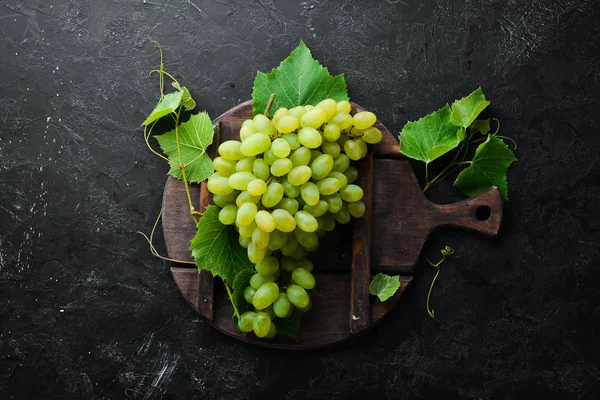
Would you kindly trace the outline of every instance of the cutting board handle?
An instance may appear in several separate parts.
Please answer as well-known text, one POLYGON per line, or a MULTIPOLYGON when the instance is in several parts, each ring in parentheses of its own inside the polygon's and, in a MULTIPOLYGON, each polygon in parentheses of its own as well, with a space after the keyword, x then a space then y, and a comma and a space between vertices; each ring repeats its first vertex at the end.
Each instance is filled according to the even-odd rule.
POLYGON ((434 204, 435 211, 432 215, 431 222, 433 229, 444 226, 458 227, 473 230, 488 236, 494 237, 498 235, 499 230, 502 218, 502 197, 496 186, 458 203, 442 205, 434 204))

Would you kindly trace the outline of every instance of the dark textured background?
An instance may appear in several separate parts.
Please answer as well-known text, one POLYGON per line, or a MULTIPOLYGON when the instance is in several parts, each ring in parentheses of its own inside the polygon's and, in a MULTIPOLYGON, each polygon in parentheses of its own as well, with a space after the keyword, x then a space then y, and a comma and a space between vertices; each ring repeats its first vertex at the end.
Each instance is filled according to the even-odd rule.
MULTIPOLYGON (((71 0, 5 1, 0 6, 0 39, 2 78, 0 82, 0 399, 18 399, 232 398, 333 399, 362 398, 593 398, 600 395, 599 346, 600 168, 600 4, 594 0, 460 1, 456 0, 332 1, 71 0), (157 39, 164 45, 168 70, 192 90, 200 108, 215 116, 250 97, 255 70, 269 71, 303 39, 317 58, 334 73, 345 72, 352 99, 374 112, 396 134, 404 124, 482 86, 492 105, 489 113, 502 120, 502 133, 517 139, 519 162, 509 171, 510 197, 500 239, 487 240, 466 232, 439 232, 430 239, 424 253, 433 257, 446 242, 457 252, 444 266, 432 299, 437 319, 428 318, 424 302, 434 270, 423 263, 402 303, 373 331, 350 343, 326 350, 291 353, 251 347, 220 334, 195 315, 178 292, 164 263, 152 257, 136 230, 149 231, 159 208, 167 166, 146 151, 139 126, 158 98, 157 82, 146 74, 158 64, 158 53, 148 40, 157 39)), ((448 183, 431 192, 430 197, 440 202, 461 198, 448 183)))

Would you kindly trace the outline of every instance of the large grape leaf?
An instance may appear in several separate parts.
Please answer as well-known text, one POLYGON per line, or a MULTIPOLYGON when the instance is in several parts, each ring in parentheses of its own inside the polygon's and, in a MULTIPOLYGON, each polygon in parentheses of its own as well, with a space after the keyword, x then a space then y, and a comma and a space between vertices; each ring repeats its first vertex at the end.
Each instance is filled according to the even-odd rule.
POLYGON ((369 288, 370 294, 378 297, 381 302, 386 301, 396 293, 400 286, 400 276, 390 276, 382 273, 378 273, 375 277, 370 284, 369 288))
POLYGON ((400 136, 400 152, 408 157, 428 163, 436 159, 451 150, 457 147, 460 142, 465 139, 465 130, 452 124, 450 117, 451 112, 450 107, 447 105, 442 108, 422 118, 417 121, 409 122, 404 126, 400 136))
POLYGON ((253 94, 253 109, 255 114, 263 113, 272 93, 276 95, 274 102, 271 108, 271 114, 281 107, 290 108, 301 105, 314 105, 327 98, 332 98, 337 101, 349 100, 345 81, 343 73, 334 77, 330 75, 328 70, 312 57, 311 53, 307 46, 301 41, 298 47, 276 68, 269 73, 258 72, 254 83, 253 94))
POLYGON ((477 117, 490 103, 486 99, 480 87, 467 96, 459 100, 456 100, 452 105, 451 122, 455 125, 466 128, 470 126, 477 117))
MULTIPOLYGON (((187 122, 180 124, 179 129, 179 139, 182 163, 185 164, 192 163, 185 168, 188 182, 201 182, 208 178, 214 171, 212 161, 206 153, 206 150, 213 140, 214 132, 214 127, 206 111, 192 116, 187 122)), ((156 137, 161 147, 164 152, 172 162, 169 174, 178 179, 182 179, 182 172, 178 166, 180 163, 176 140, 177 136, 175 130, 173 130, 162 135, 156 137)))
POLYGON ((514 154, 502 140, 493 135, 489 135, 486 141, 478 146, 471 164, 459 174, 454 184, 459 189, 469 196, 476 194, 485 190, 492 186, 496 186, 506 200, 508 200, 507 170, 510 165, 517 160, 514 154))
POLYGON ((277 334, 285 335, 291 337, 297 341, 298 339, 298 332, 300 328, 302 316, 303 313, 298 310, 295 310, 290 317, 285 318, 281 319, 278 318, 274 320, 276 327, 277 334))
POLYGON ((174 113, 181 104, 182 98, 184 93, 180 89, 178 91, 171 93, 165 95, 144 122, 143 125, 148 125, 153 122, 158 120, 163 117, 171 113, 174 113))
POLYGON ((192 240, 190 249, 199 270, 206 270, 211 272, 213 276, 219 276, 228 286, 234 286, 235 278, 243 271, 252 270, 254 266, 249 260, 247 256, 247 251, 239 245, 238 236, 235 230, 222 224, 217 217, 220 210, 217 206, 208 206, 205 211, 197 226, 197 232, 195 236, 192 240))

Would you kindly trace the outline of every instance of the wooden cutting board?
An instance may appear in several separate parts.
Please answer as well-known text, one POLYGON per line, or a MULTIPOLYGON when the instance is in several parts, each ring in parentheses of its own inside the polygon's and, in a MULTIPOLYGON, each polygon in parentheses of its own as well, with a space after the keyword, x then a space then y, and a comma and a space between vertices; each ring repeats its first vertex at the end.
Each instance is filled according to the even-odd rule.
MULTIPOLYGON (((170 269, 179 289, 189 304, 214 327, 224 333, 246 342, 274 348, 305 349, 323 347, 344 341, 374 326, 394 307, 412 280, 413 270, 419 260, 422 248, 429 234, 438 227, 447 226, 474 230, 488 236, 497 236, 502 216, 502 198, 496 187, 458 203, 442 205, 435 204, 426 199, 408 161, 398 151, 398 142, 379 121, 376 125, 383 133, 383 141, 372 148, 367 157, 356 164, 360 176, 356 183, 364 189, 366 209, 365 216, 346 225, 338 224, 335 230, 321 239, 319 249, 309 257, 315 265, 316 293, 313 297, 313 310, 304 315, 298 341, 279 335, 272 339, 260 339, 251 334, 244 336, 236 327, 232 319, 233 311, 222 283, 205 271, 199 273, 193 265, 184 264, 170 269), (401 275, 401 288, 395 296, 383 303, 368 294, 370 279, 378 272, 401 275)), ((163 233, 169 258, 192 262, 189 244, 196 230, 190 214, 183 182, 168 177, 163 196, 163 233)), ((215 143, 208 152, 214 158, 219 143, 238 138, 242 121, 252 117, 251 101, 246 101, 215 119, 215 143)), ((203 184, 192 186, 192 197, 196 208, 202 211, 211 203, 211 195, 203 184)), ((361 111, 365 109, 353 103, 353 111, 361 111)))

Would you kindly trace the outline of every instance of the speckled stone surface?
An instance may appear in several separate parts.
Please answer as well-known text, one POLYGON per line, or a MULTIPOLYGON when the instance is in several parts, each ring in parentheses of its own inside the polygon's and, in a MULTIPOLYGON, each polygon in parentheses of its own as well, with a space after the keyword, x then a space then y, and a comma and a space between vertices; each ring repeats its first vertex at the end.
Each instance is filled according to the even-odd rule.
MULTIPOLYGON (((0 39, 2 78, 0 82, 0 399, 249 399, 458 398, 483 399, 557 398, 580 399, 600 397, 599 347, 600 167, 600 5, 596 0, 534 1, 469 1, 447 0, 343 1, 60 0, 4 1, 0 6, 0 39), (146 75, 159 61, 150 39, 160 40, 165 49, 167 68, 192 90, 200 108, 215 116, 249 98, 256 70, 270 71, 303 39, 318 59, 334 73, 345 73, 352 99, 373 111, 396 135, 404 124, 482 86, 492 105, 488 113, 502 120, 502 133, 517 140, 519 162, 509 171, 510 190, 501 237, 492 241, 467 232, 438 231, 427 244, 424 254, 436 258, 438 249, 447 243, 457 252, 443 267, 432 298, 437 320, 430 319, 425 310, 426 295, 434 270, 423 262, 401 304, 373 331, 347 344, 324 351, 285 352, 249 346, 218 333, 195 315, 176 289, 166 264, 152 256, 137 230, 149 231, 159 209, 167 166, 146 150, 139 125, 157 100, 157 82, 146 75)), ((433 200, 444 203, 462 198, 449 182, 428 193, 433 200)))

